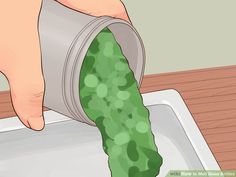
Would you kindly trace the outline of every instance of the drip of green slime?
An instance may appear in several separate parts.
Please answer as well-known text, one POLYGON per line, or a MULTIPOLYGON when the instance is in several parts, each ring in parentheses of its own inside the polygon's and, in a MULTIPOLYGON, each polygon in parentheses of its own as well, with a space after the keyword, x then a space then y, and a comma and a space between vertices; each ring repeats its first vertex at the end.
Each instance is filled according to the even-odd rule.
POLYGON ((109 157, 109 167, 111 171, 112 177, 156 177, 159 173, 160 168, 162 164, 162 159, 157 150, 154 140, 154 136, 151 131, 151 127, 149 119, 149 111, 143 104, 142 98, 140 93, 133 73, 129 67, 128 61, 122 53, 121 49, 110 30, 105 27, 96 37, 90 46, 83 63, 80 74, 80 81, 79 85, 80 89, 80 100, 83 108, 87 116, 93 121, 94 121, 101 133, 103 142, 103 148, 105 152, 109 157))

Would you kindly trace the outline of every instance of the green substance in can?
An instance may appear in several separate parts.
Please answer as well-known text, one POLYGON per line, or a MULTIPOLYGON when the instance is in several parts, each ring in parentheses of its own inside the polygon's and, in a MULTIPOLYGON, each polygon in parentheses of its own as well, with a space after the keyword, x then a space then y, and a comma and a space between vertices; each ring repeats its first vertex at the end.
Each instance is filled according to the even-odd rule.
POLYGON ((116 41, 113 35, 109 29, 105 27, 96 37, 92 43, 86 55, 81 69, 80 78, 80 100, 83 108, 87 116, 93 121, 94 121, 99 130, 100 130, 103 142, 103 148, 105 152, 109 157, 109 166, 113 177, 156 177, 159 173, 160 168, 162 164, 162 159, 157 150, 154 140, 154 136, 151 131, 151 127, 149 119, 149 111, 143 104, 142 98, 140 93, 133 73, 129 66, 128 62, 123 54, 119 45, 116 41))

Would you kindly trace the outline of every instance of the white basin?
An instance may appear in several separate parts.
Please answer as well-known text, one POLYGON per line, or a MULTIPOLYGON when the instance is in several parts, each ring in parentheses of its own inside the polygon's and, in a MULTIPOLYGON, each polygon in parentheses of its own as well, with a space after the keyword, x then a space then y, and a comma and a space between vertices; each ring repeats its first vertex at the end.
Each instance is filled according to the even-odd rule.
MULTIPOLYGON (((101 136, 97 128, 89 126, 83 123, 77 122, 53 111, 49 111, 44 114, 47 125, 44 131, 40 132, 36 132, 24 128, 17 118, 7 119, 0 120, 0 177, 96 177, 110 177, 110 172, 107 163, 107 157, 102 148, 101 136)), ((144 103, 150 111, 150 119, 152 124, 152 128, 159 151, 163 158, 163 165, 161 168, 159 176, 163 177, 167 174, 169 170, 186 170, 190 169, 205 170, 220 170, 220 169, 213 155, 193 119, 184 102, 176 90, 165 90, 143 94, 144 103)))

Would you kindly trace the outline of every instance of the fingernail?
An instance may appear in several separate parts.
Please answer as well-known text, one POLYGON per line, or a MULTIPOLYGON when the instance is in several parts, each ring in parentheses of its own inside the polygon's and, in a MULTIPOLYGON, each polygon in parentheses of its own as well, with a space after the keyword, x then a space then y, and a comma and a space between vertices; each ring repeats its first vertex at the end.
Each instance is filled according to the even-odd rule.
POLYGON ((43 116, 39 116, 41 117, 33 117, 28 119, 28 121, 30 128, 36 131, 40 131, 44 129, 45 123, 44 125, 44 120, 43 116))

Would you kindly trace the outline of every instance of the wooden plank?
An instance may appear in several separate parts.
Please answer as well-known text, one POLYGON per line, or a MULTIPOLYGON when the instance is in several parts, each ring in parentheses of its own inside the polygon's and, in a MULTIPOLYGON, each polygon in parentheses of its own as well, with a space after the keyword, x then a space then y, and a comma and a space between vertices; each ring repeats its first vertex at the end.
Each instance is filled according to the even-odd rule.
POLYGON ((217 88, 223 88, 232 86, 236 86, 236 76, 231 78, 226 78, 207 80, 202 80, 187 82, 181 83, 177 83, 171 84, 173 83, 162 85, 164 84, 160 84, 160 81, 158 81, 155 79, 152 80, 153 84, 149 86, 145 84, 145 88, 150 89, 154 89, 155 86, 155 89, 162 89, 163 87, 168 88, 174 88, 182 92, 187 91, 191 91, 208 89, 217 88))
POLYGON ((225 152, 236 151, 236 142, 232 141, 232 142, 219 143, 211 144, 210 146, 211 150, 215 153, 225 152))
POLYGON ((236 132, 236 130, 235 125, 231 126, 218 128, 206 129, 203 130, 201 126, 201 125, 198 124, 200 123, 197 123, 199 128, 200 128, 201 131, 203 135, 211 135, 215 134, 213 135, 218 136, 218 134, 228 133, 232 132, 236 132))
POLYGON ((12 106, 11 101, 10 95, 9 91, 2 91, 4 92, 0 92, 0 118, 11 117, 13 115, 15 115, 15 113, 12 106))
POLYGON ((215 111, 211 112, 213 111, 209 111, 198 113, 194 113, 193 116, 198 117, 198 121, 200 122, 205 121, 215 120, 219 120, 227 118, 235 117, 236 115, 236 110, 234 109, 224 109, 226 110, 215 111))
POLYGON ((225 128, 227 129, 229 127, 236 127, 236 117, 232 117, 228 118, 226 116, 226 119, 219 120, 215 121, 215 120, 200 122, 198 122, 198 124, 201 128, 201 130, 207 130, 212 129, 216 130, 220 128, 225 128))
MULTIPOLYGON (((208 112, 219 111, 228 109, 232 109, 230 110, 234 109, 235 111, 236 107, 236 100, 228 100, 230 101, 225 101, 212 103, 208 103, 200 104, 190 105, 188 106, 193 114, 196 113, 201 113, 208 112)), ((187 100, 186 103, 188 103, 187 100)))
POLYGON ((5 103, 1 104, 0 108, 1 112, 8 112, 13 111, 13 108, 11 102, 7 102, 9 103, 5 103))
POLYGON ((234 149, 233 151, 223 152, 218 152, 214 154, 216 158, 217 158, 219 162, 228 161, 235 161, 236 159, 236 152, 234 149))
POLYGON ((232 160, 234 161, 227 161, 219 162, 220 164, 221 169, 228 170, 235 170, 236 168, 236 160, 232 160))
POLYGON ((1 116, 0 119, 2 119, 16 116, 16 113, 12 111, 8 111, 10 112, 1 112, 1 116))
POLYGON ((224 109, 226 110, 214 111, 209 111, 198 113, 192 113, 192 114, 196 120, 200 123, 201 122, 214 120, 215 121, 228 119, 236 117, 236 110, 234 109, 224 109))
POLYGON ((206 89, 202 89, 187 91, 181 91, 182 96, 187 100, 188 99, 192 99, 205 98, 214 96, 218 96, 230 94, 235 94, 236 92, 236 86, 232 86, 232 85, 227 87, 223 87, 217 86, 219 87, 211 88, 212 89, 208 88, 206 91, 206 89))
POLYGON ((204 97, 200 97, 192 99, 186 99, 185 97, 185 101, 189 104, 188 105, 200 104, 207 103, 212 103, 225 101, 236 100, 236 93, 231 93, 233 94, 227 94, 219 95, 215 96, 215 95, 204 97))
POLYGON ((235 142, 236 140, 236 132, 226 132, 228 133, 223 133, 215 135, 216 134, 204 135, 204 136, 207 142, 207 143, 211 144, 216 143, 222 143, 231 142, 235 142))

